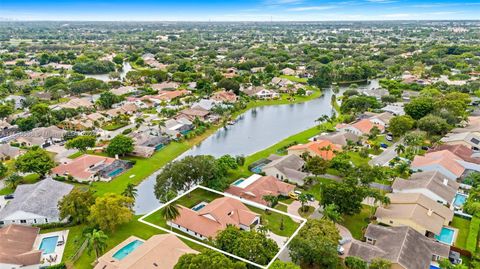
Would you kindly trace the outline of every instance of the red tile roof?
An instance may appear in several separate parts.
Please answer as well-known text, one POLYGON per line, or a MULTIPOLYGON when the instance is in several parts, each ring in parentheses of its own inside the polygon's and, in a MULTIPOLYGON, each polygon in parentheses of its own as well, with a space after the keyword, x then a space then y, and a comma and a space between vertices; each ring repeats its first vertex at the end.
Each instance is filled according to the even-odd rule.
POLYGON ((334 151, 341 151, 342 147, 327 140, 316 140, 318 141, 313 141, 306 144, 302 144, 291 146, 293 147, 288 148, 288 150, 302 151, 307 152, 314 156, 318 156, 326 160, 331 160, 335 155, 334 151))
POLYGON ((279 196, 280 195, 288 195, 288 193, 294 190, 296 186, 281 181, 272 176, 263 176, 244 188, 241 188, 233 185, 228 188, 225 192, 229 193, 236 196, 265 205, 268 203, 262 198, 267 195, 279 196))

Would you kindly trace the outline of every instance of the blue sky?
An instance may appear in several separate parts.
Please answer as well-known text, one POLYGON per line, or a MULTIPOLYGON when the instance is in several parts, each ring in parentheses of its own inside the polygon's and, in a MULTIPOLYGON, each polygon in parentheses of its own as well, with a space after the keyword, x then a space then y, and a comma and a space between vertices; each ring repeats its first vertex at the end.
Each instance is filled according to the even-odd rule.
POLYGON ((347 20, 405 20, 480 19, 480 0, 426 0, 422 1, 414 0, 347 0, 343 1, 319 0, 232 0, 228 1, 212 0, 195 1, 187 0, 166 1, 161 0, 21 0, 0 0, 0 19, 17 20, 90 20, 113 21, 245 21, 324 21, 347 20))

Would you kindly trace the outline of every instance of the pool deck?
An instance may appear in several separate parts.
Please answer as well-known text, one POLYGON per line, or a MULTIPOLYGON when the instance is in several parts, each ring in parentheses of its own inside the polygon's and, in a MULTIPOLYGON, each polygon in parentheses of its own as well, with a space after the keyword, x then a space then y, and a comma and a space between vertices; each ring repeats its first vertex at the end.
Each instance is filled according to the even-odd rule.
POLYGON ((98 259, 100 259, 104 260, 113 265, 117 265, 121 262, 119 260, 113 257, 114 254, 121 249, 130 243, 137 240, 143 242, 145 242, 145 240, 135 236, 130 236, 125 240, 123 241, 107 252, 98 259))
POLYGON ((58 241, 62 241, 63 239, 64 243, 60 246, 56 245, 54 253, 46 254, 47 255, 42 255, 42 266, 49 266, 56 265, 60 263, 61 263, 65 248, 68 237, 69 230, 62 230, 64 231, 60 231, 43 234, 39 234, 36 239, 34 245, 34 249, 39 249, 41 243, 44 237, 45 238, 56 236, 58 236, 58 241), (50 262, 46 260, 51 260, 52 258, 56 260, 53 262, 50 262))
POLYGON ((450 226, 445 226, 442 228, 447 228, 454 231, 451 243, 448 243, 441 241, 435 238, 435 240, 437 240, 437 241, 447 245, 453 246, 455 244, 459 231, 458 229, 450 226))

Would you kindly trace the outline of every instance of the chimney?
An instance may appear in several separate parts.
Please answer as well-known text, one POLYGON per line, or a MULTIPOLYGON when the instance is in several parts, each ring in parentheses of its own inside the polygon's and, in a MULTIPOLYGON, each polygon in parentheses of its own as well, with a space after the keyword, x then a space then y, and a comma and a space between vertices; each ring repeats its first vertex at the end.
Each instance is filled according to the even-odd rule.
POLYGON ((428 216, 432 216, 433 212, 433 210, 429 209, 427 213, 428 216))
POLYGON ((450 179, 444 178, 443 180, 443 184, 446 186, 448 186, 449 180, 450 179))

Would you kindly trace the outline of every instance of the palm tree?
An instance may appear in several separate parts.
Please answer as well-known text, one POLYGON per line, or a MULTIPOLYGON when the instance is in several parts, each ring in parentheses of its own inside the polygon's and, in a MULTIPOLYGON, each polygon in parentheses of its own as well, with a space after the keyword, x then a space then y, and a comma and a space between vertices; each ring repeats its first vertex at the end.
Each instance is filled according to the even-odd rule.
POLYGON ((5 182, 8 187, 12 189, 16 189, 17 186, 22 182, 23 178, 24 177, 22 177, 16 173, 14 173, 5 179, 5 182))
POLYGON ((278 196, 270 195, 264 195, 262 198, 268 203, 271 208, 272 206, 272 208, 276 206, 278 202, 278 196))
POLYGON ((129 182, 125 189, 122 193, 123 196, 128 197, 129 197, 135 200, 135 199, 137 195, 137 190, 134 184, 129 182))
MULTIPOLYGON (((162 217, 167 221, 171 221, 177 218, 180 214, 178 205, 175 203, 171 203, 166 205, 165 205, 161 213, 162 213, 162 217)), ((170 225, 170 230, 172 230, 172 225, 170 225)))
POLYGON ((267 227, 263 225, 260 225, 257 229, 257 231, 261 234, 266 235, 268 232, 269 231, 267 227))
POLYGON ((338 207, 334 204, 328 204, 330 205, 326 205, 323 210, 323 217, 324 219, 328 219, 334 222, 335 223, 341 222, 343 219, 341 215, 338 211, 338 207))
POLYGON ((400 155, 400 154, 404 153, 406 149, 404 145, 402 144, 398 144, 395 149, 395 152, 400 155))
POLYGON ((301 210, 304 212, 308 211, 307 210, 306 203, 307 205, 308 199, 308 198, 306 194, 302 193, 298 196, 298 199, 301 204, 301 210))
POLYGON ((107 241, 108 237, 103 231, 94 229, 91 233, 86 234, 87 242, 87 250, 89 255, 93 250, 95 253, 96 261, 98 262, 99 257, 107 247, 107 241))

